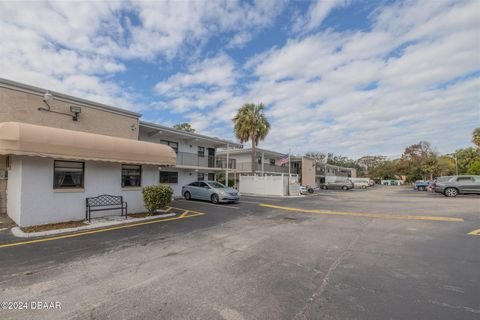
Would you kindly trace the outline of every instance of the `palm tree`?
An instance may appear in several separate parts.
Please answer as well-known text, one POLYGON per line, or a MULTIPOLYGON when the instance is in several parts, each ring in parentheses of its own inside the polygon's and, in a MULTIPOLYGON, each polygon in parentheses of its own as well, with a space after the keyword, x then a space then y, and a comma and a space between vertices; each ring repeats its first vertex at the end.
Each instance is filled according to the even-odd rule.
POLYGON ((256 147, 258 146, 258 142, 265 139, 270 129, 270 125, 263 112, 265 106, 261 103, 257 105, 253 103, 248 103, 240 107, 235 117, 233 118, 235 134, 242 144, 250 140, 252 143, 252 173, 255 174, 256 170, 256 147))

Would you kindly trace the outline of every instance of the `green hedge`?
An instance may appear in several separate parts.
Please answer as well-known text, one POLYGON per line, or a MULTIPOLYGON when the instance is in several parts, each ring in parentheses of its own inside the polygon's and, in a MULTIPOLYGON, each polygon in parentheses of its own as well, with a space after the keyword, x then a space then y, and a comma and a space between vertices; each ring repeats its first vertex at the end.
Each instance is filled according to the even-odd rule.
POLYGON ((170 203, 172 199, 173 191, 170 186, 162 185, 153 185, 149 186, 145 186, 142 191, 145 206, 150 213, 154 213, 156 210, 161 209, 165 207, 170 203))

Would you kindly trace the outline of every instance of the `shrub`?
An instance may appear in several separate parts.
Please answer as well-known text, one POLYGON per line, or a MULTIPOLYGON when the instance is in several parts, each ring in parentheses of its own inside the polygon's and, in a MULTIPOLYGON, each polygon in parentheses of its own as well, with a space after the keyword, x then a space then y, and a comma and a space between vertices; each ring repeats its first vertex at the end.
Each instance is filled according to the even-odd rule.
POLYGON ((154 213, 157 210, 163 208, 169 204, 172 199, 173 191, 170 186, 160 185, 152 185, 150 186, 145 186, 142 191, 145 206, 150 213, 154 213))

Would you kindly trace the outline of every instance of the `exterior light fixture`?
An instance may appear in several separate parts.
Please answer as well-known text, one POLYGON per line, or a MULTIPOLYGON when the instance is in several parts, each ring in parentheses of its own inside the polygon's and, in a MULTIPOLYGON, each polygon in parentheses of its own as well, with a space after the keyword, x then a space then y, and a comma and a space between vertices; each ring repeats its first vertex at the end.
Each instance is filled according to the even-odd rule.
POLYGON ((70 106, 70 112, 72 113, 67 113, 51 110, 51 107, 49 103, 50 102, 54 100, 54 97, 50 90, 47 90, 47 91, 44 95, 42 100, 47 107, 42 106, 37 109, 39 111, 45 111, 57 114, 65 115, 71 117, 73 121, 78 121, 79 114, 81 113, 81 107, 75 106, 70 106))
POLYGON ((73 121, 78 121, 78 117, 81 112, 81 107, 75 106, 70 106, 70 110, 73 114, 73 121))

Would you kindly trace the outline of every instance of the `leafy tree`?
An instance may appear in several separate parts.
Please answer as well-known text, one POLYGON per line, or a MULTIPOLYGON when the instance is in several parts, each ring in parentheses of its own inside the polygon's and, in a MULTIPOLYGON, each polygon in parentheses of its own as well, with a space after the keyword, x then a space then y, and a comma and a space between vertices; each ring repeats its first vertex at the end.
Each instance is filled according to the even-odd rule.
POLYGON ((256 170, 256 148, 259 142, 260 141, 265 139, 270 129, 270 124, 264 114, 264 105, 261 103, 257 105, 253 103, 248 103, 241 106, 233 120, 234 124, 234 131, 237 138, 243 143, 251 140, 252 144, 252 173, 255 174, 256 170))
POLYGON ((468 171, 470 167, 476 160, 480 160, 480 148, 476 148, 470 147, 468 148, 460 149, 455 152, 456 158, 457 156, 458 168, 459 174, 464 174, 468 171))
POLYGON ((365 174, 368 174, 370 171, 384 163, 386 161, 386 157, 384 156, 376 155, 378 156, 365 156, 360 158, 356 161, 358 165, 362 168, 365 174))
POLYGON ((467 172, 467 174, 472 175, 480 175, 480 160, 475 160, 470 166, 467 172))
POLYGON ((175 129, 194 133, 196 130, 193 128, 192 127, 190 123, 181 123, 173 126, 175 129))
POLYGON ((480 127, 475 129, 474 129, 473 133, 472 142, 478 147, 480 147, 480 127))
POLYGON ((430 143, 425 141, 421 141, 418 143, 410 146, 406 148, 400 159, 396 164, 397 173, 401 175, 406 175, 408 181, 413 181, 419 179, 425 179, 427 175, 431 176, 435 173, 435 169, 437 166, 435 162, 436 156, 435 152, 431 148, 430 143))
POLYGON ((456 167, 455 165, 455 161, 452 157, 443 155, 445 156, 440 156, 438 159, 438 169, 439 171, 437 172, 438 176, 446 176, 455 174, 456 167))
POLYGON ((357 163, 356 161, 347 157, 340 155, 335 155, 332 153, 328 153, 327 158, 327 163, 329 164, 338 166, 343 167, 354 168, 358 170, 361 170, 361 168, 357 163))
POLYGON ((326 153, 320 152, 315 152, 312 151, 308 152, 304 155, 313 159, 314 159, 315 163, 324 163, 326 159, 327 155, 326 153))
POLYGON ((422 170, 424 174, 428 174, 430 180, 433 180, 433 177, 436 176, 439 171, 439 168, 437 156, 435 154, 431 154, 427 159, 425 159, 421 167, 422 170))
POLYGON ((397 175, 396 172, 396 161, 394 160, 385 160, 377 166, 369 170, 368 174, 370 178, 375 180, 390 179, 396 179, 397 175))

